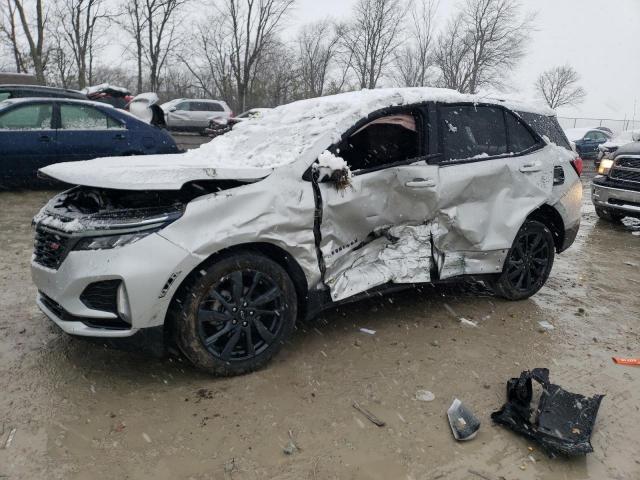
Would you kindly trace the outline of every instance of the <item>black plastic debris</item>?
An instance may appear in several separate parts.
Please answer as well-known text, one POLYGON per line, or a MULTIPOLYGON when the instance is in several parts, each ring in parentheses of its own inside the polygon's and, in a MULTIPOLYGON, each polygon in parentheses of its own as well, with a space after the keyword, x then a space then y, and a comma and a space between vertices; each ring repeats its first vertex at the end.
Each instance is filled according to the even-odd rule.
POLYGON ((552 455, 582 455, 593 451, 590 439, 600 404, 604 395, 596 395, 590 398, 581 395, 568 392, 560 387, 549 382, 549 370, 545 368, 538 368, 522 372, 519 378, 512 378, 507 383, 507 401, 500 411, 492 413, 491 417, 494 422, 501 424, 537 442, 552 455), (533 393, 532 379, 537 381, 543 388, 538 405, 535 411, 531 408, 533 393))
POLYGON ((447 411, 448 419, 455 439, 461 441, 470 440, 474 438, 480 427, 480 422, 474 415, 457 397, 447 411))

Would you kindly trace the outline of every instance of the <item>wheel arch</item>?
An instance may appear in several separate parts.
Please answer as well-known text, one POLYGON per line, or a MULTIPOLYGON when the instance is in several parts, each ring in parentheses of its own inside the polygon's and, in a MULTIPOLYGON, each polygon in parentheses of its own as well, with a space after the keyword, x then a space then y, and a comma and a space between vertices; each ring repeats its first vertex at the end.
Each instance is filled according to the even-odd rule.
POLYGON ((171 332, 182 300, 197 274, 204 268, 208 267, 222 258, 239 253, 256 252, 278 263, 289 275, 295 287, 297 298, 298 318, 303 318, 306 313, 306 299, 308 295, 308 282, 303 270, 293 256, 277 245, 265 242, 251 242, 232 246, 215 252, 193 268, 177 287, 170 302, 165 319, 165 325, 167 332, 171 332))
POLYGON ((563 219, 559 212, 554 207, 547 204, 543 204, 528 215, 526 220, 535 220, 545 225, 551 231, 554 241, 555 248, 557 252, 560 252, 564 243, 565 237, 565 227, 563 219))

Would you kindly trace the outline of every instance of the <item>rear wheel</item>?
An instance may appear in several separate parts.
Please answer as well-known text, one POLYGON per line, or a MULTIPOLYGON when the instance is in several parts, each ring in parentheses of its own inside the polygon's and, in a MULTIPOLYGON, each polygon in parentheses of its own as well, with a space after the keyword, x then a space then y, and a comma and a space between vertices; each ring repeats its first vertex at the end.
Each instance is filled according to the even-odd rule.
POLYGON ((544 285, 552 269, 554 258, 554 241, 551 231, 542 223, 535 221, 527 221, 520 229, 508 254, 503 271, 493 282, 492 287, 497 295, 510 300, 519 300, 531 297, 544 285))
POLYGON ((241 253, 223 258, 211 266, 203 270, 186 292, 182 310, 177 321, 177 343, 185 355, 198 367, 218 375, 237 375, 258 369, 270 360, 280 349, 293 330, 297 314, 297 300, 294 286, 286 271, 274 261, 257 253, 241 253))
POLYGON ((619 223, 624 217, 624 215, 605 208, 599 207, 595 208, 596 213, 599 218, 612 223, 619 223))

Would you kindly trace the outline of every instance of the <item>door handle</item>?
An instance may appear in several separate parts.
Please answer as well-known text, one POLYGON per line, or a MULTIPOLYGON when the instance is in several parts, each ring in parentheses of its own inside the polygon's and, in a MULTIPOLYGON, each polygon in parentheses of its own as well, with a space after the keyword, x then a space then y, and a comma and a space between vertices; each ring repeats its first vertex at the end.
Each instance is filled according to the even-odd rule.
POLYGON ((39 138, 41 142, 49 142, 51 141, 51 137, 47 135, 41 135, 39 138))
POLYGON ((414 178, 414 179, 405 183, 405 186, 409 188, 431 188, 436 186, 436 182, 430 178, 422 179, 424 178, 414 178))
POLYGON ((520 172, 526 173, 529 172, 537 172, 541 170, 541 164, 537 162, 533 162, 535 163, 531 163, 523 165, 519 168, 520 172))
POLYGON ((127 139, 125 138, 127 137, 123 134, 119 133, 119 134, 114 135, 114 139, 121 140, 127 139))

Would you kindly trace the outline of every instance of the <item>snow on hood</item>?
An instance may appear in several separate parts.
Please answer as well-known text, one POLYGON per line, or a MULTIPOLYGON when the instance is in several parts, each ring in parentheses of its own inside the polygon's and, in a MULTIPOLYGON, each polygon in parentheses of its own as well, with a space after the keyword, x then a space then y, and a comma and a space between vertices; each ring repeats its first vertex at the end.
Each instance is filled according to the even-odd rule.
POLYGON ((270 169, 250 167, 208 167, 199 162, 195 162, 184 154, 158 154, 158 155, 110 157, 78 162, 68 162, 51 165, 39 170, 44 174, 66 183, 93 187, 132 190, 178 190, 187 182, 199 180, 226 180, 230 179, 252 181, 264 178, 271 173, 270 169))
POLYGON ((275 168, 301 160, 310 165, 322 151, 338 140, 347 129, 372 112, 383 108, 432 101, 446 103, 462 102, 491 103, 503 105, 514 110, 550 115, 555 113, 546 107, 529 105, 509 100, 498 100, 479 95, 465 95, 449 89, 429 88, 395 88, 385 89, 363 90, 299 101, 263 111, 261 116, 249 122, 240 122, 229 132, 196 149, 178 155, 97 159, 87 162, 70 162, 43 168, 42 172, 59 180, 70 183, 114 188, 157 189, 179 189, 185 182, 204 179, 219 178, 221 174, 232 175, 231 171, 244 172, 251 171, 252 178, 262 178, 275 168), (218 176, 211 176, 207 172, 215 170, 218 176))

